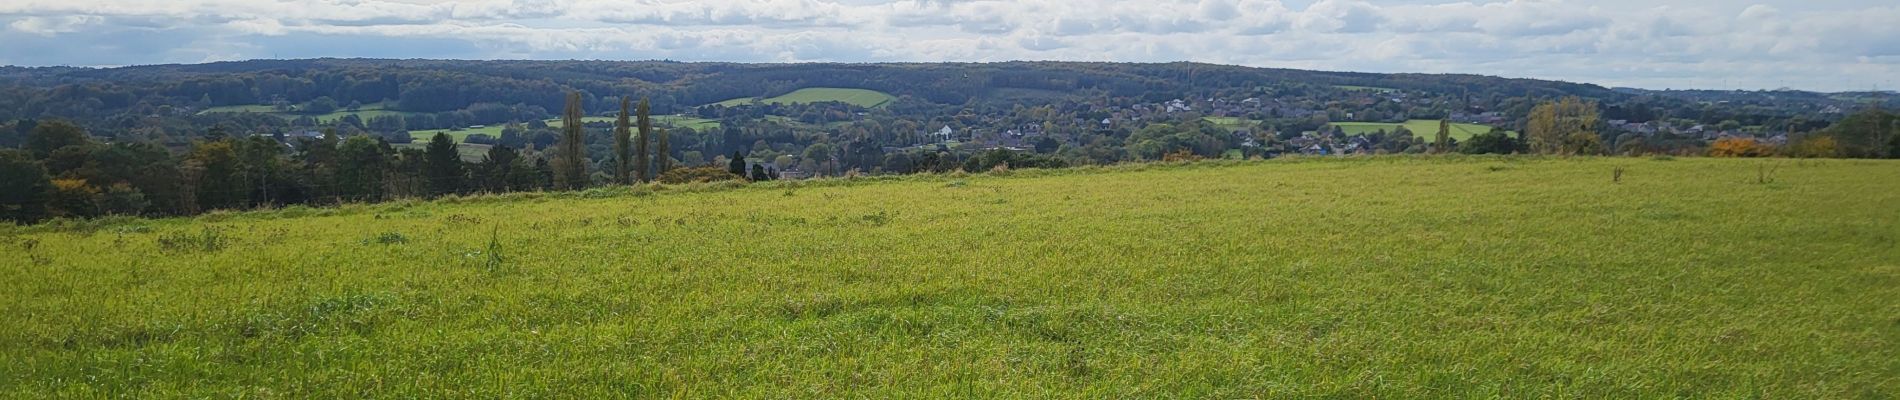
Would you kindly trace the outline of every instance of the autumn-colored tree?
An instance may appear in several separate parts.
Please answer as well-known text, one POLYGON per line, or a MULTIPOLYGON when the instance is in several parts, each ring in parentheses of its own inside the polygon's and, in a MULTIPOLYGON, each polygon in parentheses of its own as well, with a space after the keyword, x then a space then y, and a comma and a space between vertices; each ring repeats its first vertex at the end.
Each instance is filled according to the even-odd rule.
POLYGON ((1714 157, 1767 157, 1774 155, 1774 147, 1759 142, 1752 138, 1741 138, 1729 137, 1720 139, 1711 144, 1709 148, 1709 156, 1714 157))
POLYGON ((621 97, 620 112, 616 121, 614 133, 614 159, 616 164, 615 181, 624 184, 631 183, 629 168, 630 164, 628 158, 630 152, 631 138, 630 109, 631 99, 626 97, 621 97))
POLYGON ((1841 154, 1838 142, 1832 135, 1809 135, 1798 140, 1789 146, 1789 155, 1794 157, 1809 158, 1828 158, 1837 157, 1841 154))
POLYGON ((99 215, 100 204, 103 197, 100 189, 87 183, 85 179, 55 179, 51 181, 53 188, 50 207, 51 215, 66 217, 91 217, 99 215))
POLYGON ((1564 98, 1556 102, 1546 102, 1538 105, 1531 111, 1527 125, 1526 141, 1532 151, 1536 153, 1573 155, 1578 154, 1599 154, 1603 152, 1604 147, 1597 131, 1599 118, 1596 104, 1573 96, 1564 98))

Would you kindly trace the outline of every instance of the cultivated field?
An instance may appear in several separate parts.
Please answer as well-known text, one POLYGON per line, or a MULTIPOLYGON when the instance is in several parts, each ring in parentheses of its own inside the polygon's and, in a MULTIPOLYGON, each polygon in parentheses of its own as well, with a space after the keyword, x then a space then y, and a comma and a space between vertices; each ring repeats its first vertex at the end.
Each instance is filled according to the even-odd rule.
POLYGON ((813 398, 1069 397, 1074 398, 1888 398, 1900 388, 1900 163, 1877 161, 1465 158, 1308 159, 1019 171, 1000 176, 938 176, 629 189, 235 214, 0 229, 0 397, 213 397, 314 398, 519 397, 582 398, 633 396, 813 398))
MULTIPOLYGON (((1339 127, 1347 135, 1359 135, 1368 134, 1383 130, 1388 133, 1396 131, 1398 127, 1402 125, 1416 136, 1429 142, 1434 139, 1440 125, 1439 120, 1409 120, 1402 124, 1374 122, 1337 122, 1330 124, 1339 127)), ((1491 126, 1475 124, 1451 123, 1449 135, 1452 139, 1462 141, 1476 135, 1490 132, 1491 126)))
MULTIPOLYGON (((873 90, 849 88, 821 88, 803 88, 780 96, 763 99, 762 103, 775 104, 798 104, 831 101, 841 102, 868 108, 880 107, 896 98, 883 92, 873 90)), ((738 98, 719 102, 714 104, 730 107, 747 104, 755 98, 738 98)))

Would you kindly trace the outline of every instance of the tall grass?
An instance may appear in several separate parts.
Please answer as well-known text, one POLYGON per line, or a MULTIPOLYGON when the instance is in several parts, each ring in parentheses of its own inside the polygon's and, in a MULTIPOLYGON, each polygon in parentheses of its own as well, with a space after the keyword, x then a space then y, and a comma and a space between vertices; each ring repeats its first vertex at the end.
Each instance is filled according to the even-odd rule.
POLYGON ((520 194, 315 210, 295 208, 187 219, 129 220, 87 229, 16 228, 0 236, 0 397, 711 397, 1430 398, 1464 397, 1674 398, 1882 398, 1900 391, 1900 290, 1899 163, 1880 161, 1824 161, 1780 165, 1766 186, 1754 161, 1457 157, 1328 159, 1012 170, 1008 176, 948 175, 520 194), (1601 179, 1619 166, 1627 171, 1615 185, 1601 179))

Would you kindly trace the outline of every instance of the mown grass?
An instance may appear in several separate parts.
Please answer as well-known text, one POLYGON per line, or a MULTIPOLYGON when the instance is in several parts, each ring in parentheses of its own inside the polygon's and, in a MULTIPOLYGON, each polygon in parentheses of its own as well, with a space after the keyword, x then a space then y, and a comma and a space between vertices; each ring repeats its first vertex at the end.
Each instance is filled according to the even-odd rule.
POLYGON ((0 275, 0 397, 873 397, 965 397, 1738 398, 1884 398, 1900 391, 1900 163, 1873 161, 1783 161, 1772 183, 1758 183, 1758 160, 1541 159, 1481 157, 1276 160, 822 181, 619 188, 200 216, 0 229, 0 275))
MULTIPOLYGON (((895 97, 883 92, 867 89, 815 87, 799 89, 784 95, 762 99, 761 102, 769 104, 800 104, 831 101, 841 102, 867 108, 875 108, 893 101, 895 97)), ((732 107, 750 103, 754 98, 739 98, 713 103, 717 105, 732 107)))
MULTIPOLYGON (((1360 135, 1383 131, 1389 133, 1395 132, 1399 126, 1403 126, 1415 136, 1429 141, 1434 139, 1440 127, 1440 122, 1436 120, 1409 120, 1404 123, 1360 122, 1337 122, 1330 124, 1339 127, 1347 135, 1360 135)), ((1450 138, 1461 141, 1466 140, 1473 136, 1490 132, 1492 126, 1477 124, 1451 123, 1449 133, 1450 138)))

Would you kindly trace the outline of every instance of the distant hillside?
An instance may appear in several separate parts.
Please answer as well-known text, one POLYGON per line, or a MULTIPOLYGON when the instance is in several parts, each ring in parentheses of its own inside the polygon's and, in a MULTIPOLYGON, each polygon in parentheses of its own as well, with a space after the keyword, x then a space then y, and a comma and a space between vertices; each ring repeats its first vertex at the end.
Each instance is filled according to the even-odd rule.
POLYGON ((896 98, 886 93, 873 90, 845 88, 803 88, 783 95, 766 98, 752 97, 733 99, 720 102, 713 104, 718 106, 733 107, 749 104, 756 99, 763 104, 807 104, 821 102, 839 102, 867 108, 883 106, 896 98))

